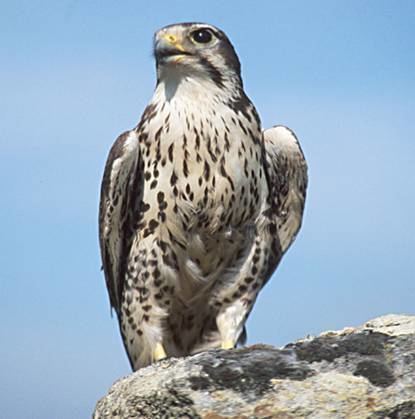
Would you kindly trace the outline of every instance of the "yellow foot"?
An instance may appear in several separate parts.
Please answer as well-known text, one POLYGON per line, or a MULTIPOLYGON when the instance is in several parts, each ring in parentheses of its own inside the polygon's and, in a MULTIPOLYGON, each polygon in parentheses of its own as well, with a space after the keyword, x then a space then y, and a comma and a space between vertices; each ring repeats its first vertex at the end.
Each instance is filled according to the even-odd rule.
POLYGON ((153 353, 153 357, 155 361, 158 361, 163 359, 167 357, 166 353, 161 343, 157 343, 154 349, 153 353))
POLYGON ((230 340, 226 340, 221 343, 221 348, 226 350, 231 349, 235 348, 234 347, 234 343, 230 340))

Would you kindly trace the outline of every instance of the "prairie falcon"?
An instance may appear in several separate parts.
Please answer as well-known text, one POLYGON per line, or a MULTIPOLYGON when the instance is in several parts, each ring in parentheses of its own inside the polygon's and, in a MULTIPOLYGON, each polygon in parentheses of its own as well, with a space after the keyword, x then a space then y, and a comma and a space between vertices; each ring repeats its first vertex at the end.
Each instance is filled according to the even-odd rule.
POLYGON ((239 59, 231 43, 223 31, 211 25, 198 23, 182 23, 164 27, 155 34, 154 45, 157 73, 157 84, 152 98, 136 128, 121 134, 112 147, 106 164, 102 183, 99 216, 99 231, 102 262, 111 305, 117 314, 122 338, 133 370, 168 356, 182 356, 210 348, 232 348, 245 339, 245 323, 260 290, 270 278, 301 226, 307 183, 307 169, 303 154, 294 133, 282 125, 262 131, 258 114, 243 89, 239 59))

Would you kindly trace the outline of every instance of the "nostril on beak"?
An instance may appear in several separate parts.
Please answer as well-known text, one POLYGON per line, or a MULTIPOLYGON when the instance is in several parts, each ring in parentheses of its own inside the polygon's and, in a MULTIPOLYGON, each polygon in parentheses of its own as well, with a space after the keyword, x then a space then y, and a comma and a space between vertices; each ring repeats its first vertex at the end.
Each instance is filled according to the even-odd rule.
POLYGON ((167 35, 165 35, 165 39, 171 43, 173 43, 177 42, 177 40, 176 36, 169 34, 167 35))

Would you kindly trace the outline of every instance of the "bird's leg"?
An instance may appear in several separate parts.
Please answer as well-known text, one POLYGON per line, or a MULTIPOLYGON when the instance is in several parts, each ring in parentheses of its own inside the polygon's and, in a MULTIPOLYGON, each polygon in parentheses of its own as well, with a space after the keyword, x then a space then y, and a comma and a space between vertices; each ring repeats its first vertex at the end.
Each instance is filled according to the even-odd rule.
POLYGON ((216 293, 214 305, 220 307, 217 314, 216 321, 220 337, 220 344, 222 349, 227 349, 234 348, 243 332, 245 323, 255 301, 259 291, 269 276, 268 271, 270 265, 275 254, 269 250, 269 242, 257 233, 257 236, 252 244, 247 257, 241 258, 240 265, 236 264, 237 269, 234 270, 238 272, 235 276, 226 279, 222 282, 230 286, 224 286, 216 293))
POLYGON ((157 343, 154 348, 153 353, 153 358, 156 362, 157 361, 161 360, 167 357, 167 355, 163 346, 161 343, 157 343))
POLYGON ((216 320, 221 339, 221 349, 231 349, 235 347, 238 341, 239 337, 243 330, 244 323, 247 315, 248 309, 243 301, 236 301, 227 307, 219 313, 216 320))

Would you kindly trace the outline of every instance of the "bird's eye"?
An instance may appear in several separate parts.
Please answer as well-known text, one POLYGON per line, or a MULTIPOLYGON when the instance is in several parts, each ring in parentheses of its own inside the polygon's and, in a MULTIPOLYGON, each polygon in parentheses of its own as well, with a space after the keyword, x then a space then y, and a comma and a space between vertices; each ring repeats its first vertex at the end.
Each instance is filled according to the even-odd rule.
POLYGON ((212 32, 208 29, 199 29, 192 32, 191 35, 192 40, 196 43, 202 44, 206 44, 212 41, 213 37, 212 32))

